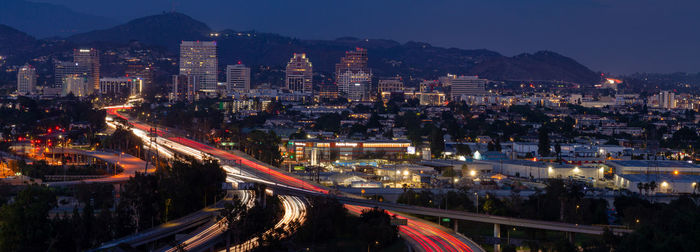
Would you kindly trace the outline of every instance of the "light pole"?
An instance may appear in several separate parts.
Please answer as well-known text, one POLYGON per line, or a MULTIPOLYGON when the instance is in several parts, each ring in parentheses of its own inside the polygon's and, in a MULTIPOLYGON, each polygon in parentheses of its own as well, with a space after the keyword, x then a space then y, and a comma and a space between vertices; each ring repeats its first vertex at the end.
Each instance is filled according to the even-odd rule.
POLYGON ((476 213, 479 213, 479 197, 478 192, 475 192, 474 194, 476 197, 476 213))

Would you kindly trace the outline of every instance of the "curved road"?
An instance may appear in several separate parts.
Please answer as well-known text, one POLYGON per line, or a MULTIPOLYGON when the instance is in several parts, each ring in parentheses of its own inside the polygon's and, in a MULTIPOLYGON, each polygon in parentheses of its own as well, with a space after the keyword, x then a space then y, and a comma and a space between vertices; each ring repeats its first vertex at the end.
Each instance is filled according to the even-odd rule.
MULTIPOLYGON (((267 174, 267 177, 279 183, 294 187, 317 192, 319 193, 328 194, 328 190, 282 172, 249 156, 239 152, 235 154, 200 143, 186 138, 171 136, 167 130, 156 130, 157 135, 173 142, 178 143, 187 147, 187 151, 198 151, 209 155, 223 161, 231 161, 258 173, 259 174, 267 174)), ((405 231, 401 233, 403 237, 411 242, 415 247, 424 251, 481 251, 481 247, 471 247, 463 240, 462 236, 450 231, 446 231, 435 226, 430 225, 406 215, 394 213, 398 218, 409 218, 409 226, 403 228, 405 231)), ((130 122, 135 128, 147 131, 151 129, 150 125, 131 120, 130 122)), ((127 109, 130 107, 119 107, 117 108, 108 108, 108 114, 127 120, 129 119, 117 113, 117 109, 127 109)))
MULTIPOLYGON (((121 154, 109 152, 93 151, 74 149, 65 149, 63 150, 57 149, 52 151, 55 153, 63 153, 84 155, 96 158, 112 164, 118 164, 123 170, 123 172, 109 177, 83 180, 69 181, 49 182, 45 183, 50 186, 63 186, 77 184, 84 182, 87 183, 114 183, 125 182, 137 172, 143 172, 146 165, 146 162, 136 157, 126 154, 121 154)), ((147 171, 152 172, 156 170, 152 168, 147 171)))

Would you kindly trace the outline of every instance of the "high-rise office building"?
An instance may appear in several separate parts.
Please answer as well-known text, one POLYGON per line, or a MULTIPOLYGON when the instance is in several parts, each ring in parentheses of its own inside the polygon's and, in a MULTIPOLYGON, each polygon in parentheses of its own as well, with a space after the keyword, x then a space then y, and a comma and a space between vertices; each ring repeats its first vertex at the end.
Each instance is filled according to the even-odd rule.
POLYGON ((182 41, 180 45, 180 75, 184 75, 195 76, 196 82, 194 85, 197 91, 215 91, 217 86, 217 67, 218 63, 216 42, 212 41, 182 41))
POLYGON ((233 65, 228 65, 226 70, 227 82, 227 91, 229 94, 235 91, 240 92, 250 92, 250 81, 251 83, 250 72, 251 72, 250 68, 239 62, 239 64, 233 65))
POLYGON ((172 83, 170 97, 170 101, 179 101, 186 100, 191 102, 194 101, 197 91, 195 85, 197 81, 197 76, 179 75, 172 75, 172 83))
POLYGON ((481 79, 477 76, 460 76, 451 80, 451 97, 455 100, 460 100, 462 96, 480 96, 486 94, 486 85, 489 80, 481 79))
POLYGON ((63 77, 63 82, 61 96, 67 96, 68 94, 72 94, 77 97, 83 97, 93 94, 93 88, 92 83, 90 77, 86 75, 74 74, 68 74, 63 77))
POLYGON ((348 95, 351 84, 355 90, 357 86, 354 84, 360 83, 365 86, 363 90, 369 91, 369 86, 371 82, 372 73, 368 66, 368 61, 367 50, 363 48, 356 48, 356 50, 346 52, 346 56, 342 57, 340 62, 336 64, 336 81, 338 86, 339 92, 344 93, 348 95))
POLYGON ((296 92, 313 93, 312 70, 312 65, 305 53, 294 53, 293 57, 291 58, 286 67, 286 75, 285 82, 288 89, 296 92))
POLYGON ((369 85, 365 82, 352 82, 349 86, 347 90, 346 97, 351 101, 368 101, 370 97, 369 96, 369 85))
POLYGON ((659 106, 660 107, 666 109, 672 109, 676 108, 676 105, 675 94, 671 92, 667 91, 661 91, 658 96, 659 106))
POLYGON ((28 64, 23 66, 18 70, 17 79, 17 93, 23 95, 33 94, 35 89, 36 83, 36 69, 28 64))
POLYGON ((77 62, 61 61, 54 64, 54 88, 62 88, 64 85, 65 76, 70 75, 79 75, 82 77, 90 78, 90 71, 88 66, 77 62))
POLYGON ((99 89, 100 71, 100 61, 99 50, 92 48, 87 49, 74 49, 74 62, 75 62, 81 65, 87 66, 88 69, 87 72, 89 80, 88 80, 92 85, 92 89, 97 90, 99 89))
POLYGON ((383 93, 384 92, 402 92, 403 90, 403 82, 401 78, 399 77, 394 77, 392 78, 379 80, 378 85, 378 90, 379 94, 383 93))

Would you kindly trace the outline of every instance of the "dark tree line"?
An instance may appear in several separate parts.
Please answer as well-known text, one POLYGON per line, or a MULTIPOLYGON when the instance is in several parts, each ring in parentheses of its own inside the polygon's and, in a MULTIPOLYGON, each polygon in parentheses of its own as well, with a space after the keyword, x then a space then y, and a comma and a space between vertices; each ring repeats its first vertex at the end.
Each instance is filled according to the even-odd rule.
POLYGON ((113 213, 113 185, 89 184, 79 184, 72 189, 73 195, 81 204, 70 214, 59 214, 50 218, 49 212, 61 203, 57 201, 58 189, 35 185, 31 185, 18 192, 11 202, 3 201, 0 210, 0 251, 80 251, 95 247, 100 243, 147 229, 198 210, 222 198, 220 187, 225 178, 225 174, 216 161, 207 160, 200 162, 190 159, 183 162, 178 161, 151 174, 145 175, 138 173, 124 184, 116 209, 113 213))

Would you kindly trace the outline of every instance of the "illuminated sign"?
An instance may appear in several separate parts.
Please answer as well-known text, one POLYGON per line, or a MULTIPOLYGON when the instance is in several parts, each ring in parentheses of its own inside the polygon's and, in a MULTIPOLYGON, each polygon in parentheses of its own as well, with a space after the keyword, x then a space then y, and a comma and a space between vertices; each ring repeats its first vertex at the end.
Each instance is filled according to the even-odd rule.
POLYGON ((356 143, 336 143, 336 146, 341 147, 357 147, 358 144, 356 143))
POLYGON ((415 154, 416 152, 416 148, 413 146, 408 146, 407 149, 407 153, 410 154, 415 154))

